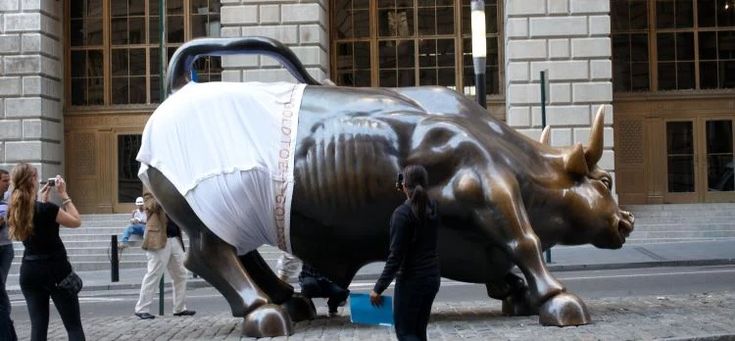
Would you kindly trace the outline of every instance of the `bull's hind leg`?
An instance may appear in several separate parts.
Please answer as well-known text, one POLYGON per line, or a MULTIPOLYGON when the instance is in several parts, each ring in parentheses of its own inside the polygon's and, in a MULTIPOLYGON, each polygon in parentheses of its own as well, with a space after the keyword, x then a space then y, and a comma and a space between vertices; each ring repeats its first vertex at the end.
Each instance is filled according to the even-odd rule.
MULTIPOLYGON (((149 168, 147 172, 151 185, 151 190, 169 216, 189 235, 190 245, 185 263, 187 268, 198 274, 217 289, 226 299, 230 305, 233 316, 244 317, 243 330, 245 335, 253 337, 262 337, 292 335, 293 331, 292 322, 287 312, 273 301, 266 291, 262 290, 255 278, 267 278, 258 272, 262 268, 249 269, 236 254, 235 248, 212 233, 201 221, 175 187, 156 168, 149 168)), ((254 257, 245 255, 246 260, 254 257)))
POLYGON ((311 299, 304 296, 299 293, 294 294, 294 289, 276 276, 257 250, 255 250, 247 254, 239 257, 242 264, 249 272, 259 287, 265 290, 273 303, 281 305, 286 310, 293 321, 297 322, 316 318, 316 310, 311 299))
POLYGON ((528 287, 523 279, 510 271, 504 279, 497 282, 492 282, 486 283, 487 294, 492 298, 497 299, 502 301, 502 310, 504 314, 512 316, 525 316, 538 314, 538 307, 532 304, 528 287))

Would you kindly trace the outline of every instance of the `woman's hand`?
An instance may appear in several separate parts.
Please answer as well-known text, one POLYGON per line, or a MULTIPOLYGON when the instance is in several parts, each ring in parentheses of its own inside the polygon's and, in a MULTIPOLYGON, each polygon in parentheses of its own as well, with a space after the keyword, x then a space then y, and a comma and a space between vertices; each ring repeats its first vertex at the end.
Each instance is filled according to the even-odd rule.
POLYGON ((374 291, 375 290, 371 290, 370 295, 370 300, 372 305, 378 307, 382 306, 383 302, 382 296, 374 291))
POLYGON ((68 197, 65 180, 59 175, 57 175, 56 178, 56 187, 57 191, 62 198, 63 199, 68 198, 68 197))
POLYGON ((47 184, 46 184, 41 188, 40 193, 41 195, 40 200, 40 201, 44 203, 48 202, 49 197, 50 193, 50 189, 51 187, 47 184))

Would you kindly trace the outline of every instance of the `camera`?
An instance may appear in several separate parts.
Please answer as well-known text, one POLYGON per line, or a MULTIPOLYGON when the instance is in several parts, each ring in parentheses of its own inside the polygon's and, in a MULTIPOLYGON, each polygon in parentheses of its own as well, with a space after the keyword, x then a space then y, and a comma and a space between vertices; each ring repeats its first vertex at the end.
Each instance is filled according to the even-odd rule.
POLYGON ((49 187, 54 187, 56 183, 56 178, 49 178, 47 183, 49 187))
POLYGON ((404 177, 402 173, 399 173, 397 176, 396 184, 395 184, 397 192, 398 191, 403 191, 403 187, 404 177))

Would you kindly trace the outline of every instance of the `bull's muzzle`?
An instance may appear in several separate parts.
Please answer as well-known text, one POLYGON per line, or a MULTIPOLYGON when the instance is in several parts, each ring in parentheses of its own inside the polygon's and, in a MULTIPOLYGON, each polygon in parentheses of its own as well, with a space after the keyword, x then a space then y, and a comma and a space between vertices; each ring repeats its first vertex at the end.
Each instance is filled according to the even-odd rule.
POLYGON ((618 223, 618 230, 621 236, 627 238, 631 234, 634 229, 634 225, 635 219, 634 215, 628 211, 620 210, 620 216, 621 218, 618 223))

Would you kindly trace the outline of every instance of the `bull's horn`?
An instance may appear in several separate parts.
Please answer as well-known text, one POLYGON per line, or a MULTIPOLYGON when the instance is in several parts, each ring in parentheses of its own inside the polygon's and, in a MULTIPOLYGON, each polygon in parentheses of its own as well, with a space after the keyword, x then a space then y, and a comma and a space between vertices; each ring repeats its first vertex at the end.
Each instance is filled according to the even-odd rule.
POLYGON ((585 157, 588 169, 593 168, 601 158, 603 149, 604 123, 604 105, 600 105, 591 128, 589 143, 588 147, 585 150, 585 157))
POLYGON ((571 147, 564 155, 564 166, 567 173, 583 176, 588 174, 589 170, 585 158, 585 153, 582 145, 578 143, 571 147))
POLYGON ((539 142, 543 144, 549 145, 550 133, 550 127, 548 126, 546 126, 543 130, 540 137, 539 142))

